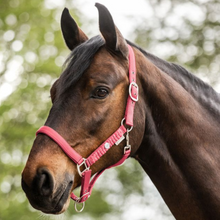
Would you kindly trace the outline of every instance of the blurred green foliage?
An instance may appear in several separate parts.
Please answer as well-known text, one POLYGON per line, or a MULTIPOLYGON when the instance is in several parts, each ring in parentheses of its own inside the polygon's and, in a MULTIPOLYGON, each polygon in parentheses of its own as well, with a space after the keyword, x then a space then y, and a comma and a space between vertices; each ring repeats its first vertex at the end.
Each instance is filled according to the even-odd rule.
MULTIPOLYGON (((0 0, 0 95, 7 98, 0 101, 0 220, 19 220, 38 219, 41 215, 30 206, 20 186, 20 175, 27 159, 36 131, 45 121, 51 105, 49 94, 49 89, 62 70, 62 65, 69 52, 65 46, 61 35, 59 22, 62 9, 67 5, 79 25, 82 16, 71 0, 63 0, 61 4, 56 4, 56 1, 36 0, 0 0)), ((132 35, 135 42, 153 53, 165 59, 179 63, 185 66, 195 73, 208 80, 214 85, 219 84, 220 54, 219 56, 220 34, 220 5, 219 1, 194 0, 189 2, 183 2, 179 0, 166 1, 156 0, 150 1, 146 0, 154 13, 152 17, 139 24, 132 35), (190 7, 189 13, 184 14, 180 9, 184 7, 190 7), (197 11, 199 18, 193 18, 193 10, 197 11)), ((109 175, 104 175, 97 183, 91 197, 86 204, 84 212, 80 214, 75 213, 72 202, 68 210, 60 219, 94 220, 108 219, 129 219, 122 213, 135 203, 141 208, 157 203, 150 191, 151 189, 138 164, 130 159, 121 167, 107 171, 109 175)), ((162 207, 154 205, 163 215, 170 216, 169 212, 162 207)), ((54 217, 42 217, 48 219, 57 219, 54 217)))
MULTIPOLYGON (((0 110, 0 196, 0 220, 19 220, 38 219, 41 215, 30 206, 20 185, 21 179, 21 174, 34 139, 36 130, 44 124, 51 105, 49 90, 54 80, 59 76, 62 69, 62 65, 66 58, 69 52, 64 44, 61 33, 59 21, 63 7, 67 4, 76 21, 80 24, 78 17, 80 13, 71 3, 71 1, 63 1, 63 6, 47 8, 46 1, 40 0, 32 0, 28 1, 22 0, 0 0, 0 58, 1 64, 0 71, 0 91, 7 94, 7 89, 11 93, 7 99, 1 101, 0 110)), ((114 207, 115 212, 119 211, 116 206, 109 204, 105 199, 113 189, 106 189, 102 192, 105 186, 93 191, 93 195, 86 204, 86 208, 82 214, 77 214, 74 219, 88 218, 91 219, 103 219, 105 215, 111 212, 114 207)), ((65 219, 71 219, 71 215, 76 215, 72 201, 70 207, 63 217, 65 219)), ((49 217, 53 219, 57 217, 49 217)), ((120 181, 120 179, 114 182, 120 181)))
POLYGON ((220 76, 220 63, 219 65, 220 56, 220 4, 219 0, 194 0, 190 1, 172 0, 153 0, 151 1, 147 1, 152 10, 153 16, 141 23, 137 25, 134 36, 134 40, 140 45, 152 53, 165 59, 172 62, 179 63, 198 76, 210 84, 219 88, 220 76))

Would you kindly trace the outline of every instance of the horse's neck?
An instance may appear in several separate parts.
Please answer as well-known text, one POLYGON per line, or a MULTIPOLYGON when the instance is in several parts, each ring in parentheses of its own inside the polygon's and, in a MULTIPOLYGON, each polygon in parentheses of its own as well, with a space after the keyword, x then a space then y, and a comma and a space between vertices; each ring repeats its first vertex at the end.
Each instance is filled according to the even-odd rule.
POLYGON ((146 111, 146 131, 141 145, 136 155, 137 159, 151 178, 174 215, 178 219, 220 219, 220 153, 218 149, 220 141, 220 131, 218 122, 213 119, 197 100, 196 100, 178 83, 165 73, 160 70, 140 54, 137 52, 137 67, 140 80, 142 94, 146 95, 142 98, 146 101, 146 106, 138 106, 139 108, 143 107, 146 111))

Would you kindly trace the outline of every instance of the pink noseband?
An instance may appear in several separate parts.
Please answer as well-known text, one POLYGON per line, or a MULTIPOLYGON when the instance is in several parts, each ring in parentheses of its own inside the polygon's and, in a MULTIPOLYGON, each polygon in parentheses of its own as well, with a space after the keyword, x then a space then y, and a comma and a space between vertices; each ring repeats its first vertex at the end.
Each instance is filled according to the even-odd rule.
POLYGON ((81 188, 80 197, 77 197, 72 191, 71 197, 75 202, 75 208, 77 212, 81 212, 83 209, 85 204, 84 202, 88 199, 91 194, 93 186, 100 175, 107 169, 120 165, 127 159, 131 152, 131 145, 129 145, 129 133, 133 127, 133 120, 135 103, 138 101, 138 86, 136 83, 136 68, 134 51, 130 45, 128 45, 129 51, 129 79, 130 83, 129 88, 129 95, 127 100, 127 104, 125 113, 125 117, 122 119, 121 126, 103 143, 86 159, 80 155, 67 143, 65 139, 54 130, 48 126, 44 126, 39 129, 36 133, 36 135, 40 133, 46 134, 48 136, 57 143, 71 160, 77 165, 77 169, 79 174, 82 178, 81 183, 81 188), (126 145, 124 148, 124 154, 120 161, 115 164, 108 167, 95 174, 95 175, 90 182, 91 175, 91 171, 90 167, 98 160, 114 145, 118 145, 126 138, 126 145), (81 209, 77 211, 76 203, 84 203, 81 209), (127 126, 130 126, 130 129, 126 129, 124 125, 124 121, 127 126), (126 137, 124 136, 126 132, 126 137))

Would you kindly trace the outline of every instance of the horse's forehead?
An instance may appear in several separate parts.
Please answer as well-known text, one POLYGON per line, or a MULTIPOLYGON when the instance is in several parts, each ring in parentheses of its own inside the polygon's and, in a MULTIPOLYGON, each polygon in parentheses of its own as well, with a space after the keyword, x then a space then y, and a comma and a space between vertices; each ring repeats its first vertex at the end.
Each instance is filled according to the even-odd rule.
POLYGON ((114 62, 114 58, 113 57, 110 53, 106 48, 107 47, 103 47, 98 50, 100 51, 97 51, 93 59, 92 65, 93 64, 97 64, 95 65, 99 64, 100 66, 100 64, 109 63, 111 62, 112 63, 114 62))
POLYGON ((127 73, 128 71, 123 66, 118 63, 118 61, 113 58, 110 54, 103 52, 101 52, 95 56, 93 61, 87 71, 85 75, 85 79, 90 85, 94 85, 102 83, 105 83, 102 85, 108 85, 109 87, 110 88, 114 88, 118 83, 119 85, 122 81, 126 82, 127 77, 127 73))
POLYGON ((103 47, 96 53, 92 61, 88 70, 88 72, 92 73, 92 74, 96 72, 104 74, 111 74, 124 71, 127 71, 128 64, 125 60, 121 59, 115 55, 113 55, 104 47, 103 47))

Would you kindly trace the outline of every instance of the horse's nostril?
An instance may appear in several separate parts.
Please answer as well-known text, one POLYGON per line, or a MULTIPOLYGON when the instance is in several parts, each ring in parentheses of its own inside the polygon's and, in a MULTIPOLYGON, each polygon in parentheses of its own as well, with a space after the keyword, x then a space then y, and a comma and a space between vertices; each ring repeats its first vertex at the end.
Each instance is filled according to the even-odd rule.
POLYGON ((39 168, 37 172, 36 178, 35 176, 33 183, 33 186, 40 195, 45 196, 50 196, 52 194, 54 185, 54 181, 52 176, 48 169, 46 168, 39 168))

